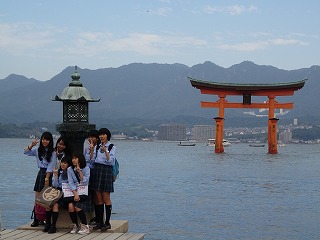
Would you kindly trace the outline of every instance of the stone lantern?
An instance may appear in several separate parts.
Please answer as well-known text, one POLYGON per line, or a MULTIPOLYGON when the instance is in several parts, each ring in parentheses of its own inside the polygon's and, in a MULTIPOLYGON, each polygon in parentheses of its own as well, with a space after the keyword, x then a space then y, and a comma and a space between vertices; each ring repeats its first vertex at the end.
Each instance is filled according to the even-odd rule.
POLYGON ((89 111, 88 102, 99 102, 100 99, 95 100, 90 97, 88 90, 84 87, 80 81, 80 75, 77 71, 77 65, 75 71, 71 76, 72 80, 68 86, 62 92, 60 97, 56 95, 51 101, 63 101, 63 124, 56 124, 56 130, 64 137, 68 139, 74 151, 83 152, 83 146, 84 142, 88 135, 89 131, 95 129, 95 124, 89 124, 89 111))

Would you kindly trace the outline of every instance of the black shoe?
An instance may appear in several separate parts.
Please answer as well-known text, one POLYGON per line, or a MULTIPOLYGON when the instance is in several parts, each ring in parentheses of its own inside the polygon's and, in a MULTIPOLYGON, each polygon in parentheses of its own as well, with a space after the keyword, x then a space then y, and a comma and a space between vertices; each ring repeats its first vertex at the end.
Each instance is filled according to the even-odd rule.
POLYGON ((102 225, 101 225, 100 229, 102 230, 100 231, 105 231, 109 229, 111 229, 111 225, 109 224, 104 224, 102 225))
POLYGON ((57 231, 56 227, 52 226, 51 226, 48 231, 48 234, 56 233, 56 229, 57 231))
POLYGON ((50 230, 51 225, 46 224, 44 229, 41 231, 46 232, 48 232, 49 228, 50 230))
POLYGON ((90 220, 89 224, 92 228, 93 227, 97 226, 97 221, 96 223, 95 218, 94 218, 90 220))
POLYGON ((97 223, 93 228, 93 230, 97 230, 101 229, 101 226, 103 226, 99 223, 97 223))
POLYGON ((46 222, 44 221, 39 221, 39 225, 46 225, 46 222))
POLYGON ((96 217, 93 217, 89 222, 90 226, 92 224, 90 223, 94 223, 92 222, 96 223, 96 217))
POLYGON ((35 227, 39 226, 39 221, 38 220, 34 220, 31 225, 31 227, 35 227))

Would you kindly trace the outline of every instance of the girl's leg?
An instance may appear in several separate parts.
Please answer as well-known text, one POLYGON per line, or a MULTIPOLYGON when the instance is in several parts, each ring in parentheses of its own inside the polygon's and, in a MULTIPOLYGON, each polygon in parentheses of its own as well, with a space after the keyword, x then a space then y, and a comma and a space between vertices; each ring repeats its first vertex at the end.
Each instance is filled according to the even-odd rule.
MULTIPOLYGON (((35 210, 35 202, 34 205, 33 212, 34 220, 31 224, 31 227, 35 227, 39 226, 39 220, 37 218, 35 210)), ((35 190, 35 199, 37 199, 38 195, 39 197, 40 192, 36 192, 35 190)))
POLYGON ((51 224, 52 210, 48 210, 50 211, 46 211, 46 221, 45 228, 44 226, 43 232, 48 232, 49 228, 50 230, 51 224))
POLYGON ((75 208, 78 216, 79 216, 79 218, 82 224, 87 225, 87 221, 85 211, 81 210, 83 209, 75 208))
POLYGON ((102 226, 103 228, 104 222, 103 224, 104 207, 102 193, 98 191, 95 192, 96 198, 96 203, 95 207, 96 215, 96 219, 97 225, 92 229, 96 230, 101 229, 102 226))
POLYGON ((107 205, 112 205, 110 195, 111 195, 110 192, 102 192, 102 196, 104 204, 107 205))
POLYGON ((90 225, 93 220, 96 224, 97 223, 97 219, 96 218, 98 210, 97 206, 98 206, 97 196, 96 195, 94 191, 92 191, 92 199, 94 206, 95 215, 90 221, 90 225))
POLYGON ((58 210, 59 206, 58 203, 55 203, 52 210, 52 221, 50 229, 49 228, 48 233, 55 233, 56 231, 56 224, 58 219, 59 211, 58 212, 59 208, 58 210))
POLYGON ((77 214, 73 205, 73 203, 69 203, 68 206, 69 215, 72 222, 78 226, 77 218, 77 214))
POLYGON ((90 232, 89 225, 88 227, 86 216, 85 211, 81 210, 83 209, 76 208, 76 211, 80 219, 81 223, 81 227, 79 231, 77 232, 80 234, 89 234, 90 232))
POLYGON ((77 220, 77 214, 74 207, 73 203, 69 203, 68 205, 69 215, 74 225, 72 230, 69 232, 73 234, 78 232, 79 230, 79 226, 77 220))
POLYGON ((105 216, 106 220, 105 221, 106 229, 110 229, 111 227, 110 220, 112 209, 112 204, 110 196, 110 192, 104 192, 102 193, 103 197, 105 206, 106 214, 106 218, 105 216))

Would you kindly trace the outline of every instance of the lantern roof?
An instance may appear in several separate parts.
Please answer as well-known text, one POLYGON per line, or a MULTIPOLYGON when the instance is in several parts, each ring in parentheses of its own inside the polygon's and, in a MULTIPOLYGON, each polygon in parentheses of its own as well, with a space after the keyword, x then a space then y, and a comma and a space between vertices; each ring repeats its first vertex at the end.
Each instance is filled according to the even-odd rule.
POLYGON ((88 90, 84 87, 83 86, 80 80, 80 75, 77 71, 77 66, 75 66, 75 71, 71 76, 72 80, 69 84, 69 86, 64 89, 61 94, 60 97, 57 95, 53 98, 52 97, 52 101, 78 101, 95 102, 99 102, 101 98, 94 100, 96 99, 92 99, 90 95, 88 90))

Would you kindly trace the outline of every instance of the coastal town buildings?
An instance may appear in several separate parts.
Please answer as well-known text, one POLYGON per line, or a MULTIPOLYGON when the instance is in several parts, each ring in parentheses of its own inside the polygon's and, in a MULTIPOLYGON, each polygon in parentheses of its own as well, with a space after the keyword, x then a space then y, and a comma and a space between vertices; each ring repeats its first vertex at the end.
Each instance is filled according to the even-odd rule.
POLYGON ((194 140, 201 142, 207 142, 208 138, 209 139, 215 138, 215 126, 213 125, 194 125, 193 129, 192 130, 194 138, 194 140))
POLYGON ((186 125, 174 124, 161 124, 159 128, 158 137, 159 141, 160 140, 181 141, 186 140, 186 125))

